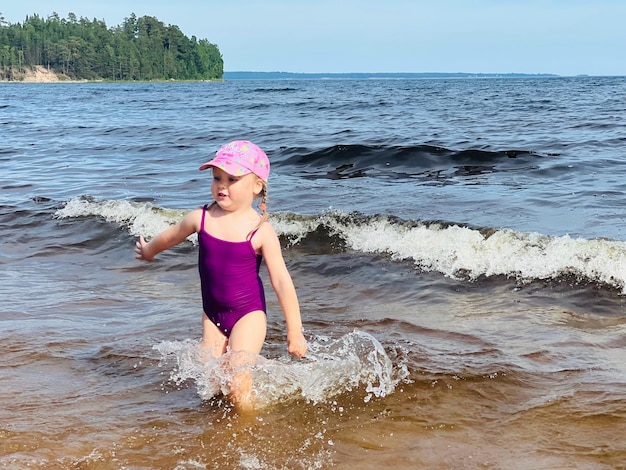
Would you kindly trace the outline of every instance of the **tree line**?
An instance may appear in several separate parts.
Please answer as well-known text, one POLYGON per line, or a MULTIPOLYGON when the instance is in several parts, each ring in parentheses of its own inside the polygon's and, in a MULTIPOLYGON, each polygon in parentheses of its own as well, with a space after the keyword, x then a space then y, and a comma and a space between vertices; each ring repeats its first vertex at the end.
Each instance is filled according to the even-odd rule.
POLYGON ((202 80, 221 79, 223 75, 223 60, 218 47, 205 39, 198 40, 195 36, 189 38, 175 25, 166 25, 154 17, 148 16, 137 18, 134 12, 119 25, 108 29, 104 21, 95 19, 77 18, 75 14, 69 13, 67 18, 60 18, 56 12, 45 19, 37 15, 27 16, 23 23, 8 24, 0 12, 0 68, 6 69, 41 66, 72 79, 104 80, 202 80))

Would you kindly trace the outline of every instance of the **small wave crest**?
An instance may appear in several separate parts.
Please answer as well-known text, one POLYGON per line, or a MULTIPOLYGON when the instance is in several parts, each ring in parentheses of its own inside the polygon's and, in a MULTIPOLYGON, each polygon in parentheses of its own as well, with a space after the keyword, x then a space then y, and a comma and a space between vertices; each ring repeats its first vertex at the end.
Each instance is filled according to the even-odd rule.
MULTIPOLYGON (((356 330, 335 340, 325 337, 314 338, 310 343, 307 356, 299 361, 286 357, 268 359, 258 356, 252 368, 254 393, 258 403, 265 406, 289 400, 302 398, 315 404, 324 402, 345 392, 364 391, 363 401, 367 402, 374 397, 383 397, 391 394, 399 383, 407 379, 409 373, 405 363, 393 364, 380 342, 370 334, 356 330)), ((170 381, 179 386, 189 380, 195 381, 201 399, 209 399, 220 394, 227 395, 229 385, 233 377, 232 369, 226 366, 230 353, 216 359, 202 360, 197 340, 167 341, 153 346, 161 355, 161 364, 165 365, 172 357, 176 363, 170 374, 170 381)))
POLYGON ((455 224, 433 223, 405 223, 396 221, 388 217, 374 217, 363 223, 350 223, 342 228, 347 245, 356 251, 386 253, 396 260, 412 260, 420 269, 439 272, 454 278, 475 280, 480 277, 505 276, 525 281, 573 278, 578 282, 592 282, 620 289, 626 294, 626 242, 612 240, 572 238, 568 236, 550 236, 537 233, 529 233, 508 229, 497 229, 481 230, 455 224))
MULTIPOLYGON (((88 196, 80 196, 70 200, 61 208, 55 212, 54 217, 60 219, 66 219, 88 217, 98 217, 127 229, 131 235, 136 236, 142 235, 148 238, 152 238, 170 226, 180 221, 187 211, 159 207, 149 202, 137 202, 126 200, 101 200, 88 196)), ((194 243, 198 238, 194 235, 188 238, 194 243)))
POLYGON ((341 179, 372 176, 381 177, 389 177, 422 178, 427 180, 469 176, 502 171, 524 171, 535 169, 542 156, 531 150, 517 149, 492 150, 480 149, 468 149, 456 150, 424 144, 412 146, 337 145, 320 150, 306 151, 300 148, 296 149, 288 148, 283 149, 280 164, 294 167, 297 174, 309 178, 320 178, 341 179))
POLYGON ((572 279, 581 284, 590 282, 621 290, 626 294, 626 242, 604 239, 588 239, 523 232, 510 229, 483 229, 443 222, 404 221, 392 216, 368 216, 356 213, 348 214, 337 211, 331 211, 317 216, 303 217, 298 215, 280 214, 276 226, 291 228, 286 235, 294 243, 304 242, 310 237, 319 237, 320 232, 326 235, 326 245, 336 247, 335 239, 340 239, 345 249, 365 253, 379 253, 388 255, 392 260, 413 262, 418 270, 438 272, 455 279, 464 280, 475 280, 481 277, 504 276, 522 282, 531 282, 535 280, 551 280, 572 279), (301 231, 296 230, 291 226, 299 226, 301 231))
MULTIPOLYGON (((362 253, 384 254, 397 261, 411 260, 419 270, 439 272, 448 277, 463 280, 475 280, 481 277, 505 276, 520 281, 573 279, 580 283, 591 282, 626 292, 626 242, 604 239, 587 239, 522 232, 511 229, 481 229, 459 224, 441 222, 405 221, 393 216, 350 214, 332 210, 316 215, 304 215, 289 213, 272 213, 270 220, 277 233, 291 245, 306 244, 325 253, 351 250, 362 253)), ((101 217, 126 229, 133 235, 143 235, 150 238, 181 219, 187 211, 161 208, 149 203, 142 203, 124 200, 110 200, 100 201, 83 196, 72 199, 54 214, 56 218, 89 217, 101 217)), ((188 239, 195 244, 198 239, 195 235, 188 239)))

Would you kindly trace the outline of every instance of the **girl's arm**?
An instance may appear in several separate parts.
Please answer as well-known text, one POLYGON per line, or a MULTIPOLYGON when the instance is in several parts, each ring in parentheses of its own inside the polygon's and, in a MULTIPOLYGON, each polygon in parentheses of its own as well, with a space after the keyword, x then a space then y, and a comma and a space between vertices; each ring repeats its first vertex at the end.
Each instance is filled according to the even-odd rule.
POLYGON ((152 261, 157 254, 182 242, 193 233, 197 232, 202 209, 197 209, 190 212, 178 223, 161 232, 157 237, 153 238, 150 242, 146 242, 142 235, 136 243, 135 254, 135 258, 141 260, 152 261))
POLYGON ((269 223, 264 223, 262 227, 262 242, 261 251, 270 277, 270 281, 278 299, 285 318, 287 329, 287 334, 288 352, 297 357, 302 357, 306 354, 307 348, 307 344, 302 331, 302 324, 298 299, 292 279, 288 271, 283 258, 279 240, 274 230, 269 223))

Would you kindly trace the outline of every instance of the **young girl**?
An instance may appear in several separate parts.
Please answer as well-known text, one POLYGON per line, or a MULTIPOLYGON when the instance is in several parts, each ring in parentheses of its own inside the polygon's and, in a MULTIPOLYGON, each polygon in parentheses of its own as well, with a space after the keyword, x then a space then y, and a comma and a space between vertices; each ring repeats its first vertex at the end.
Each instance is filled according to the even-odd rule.
POLYGON ((261 351, 266 335, 266 305, 263 285, 259 275, 261 260, 265 261, 271 284, 276 294, 286 321, 288 352, 299 359, 307 352, 307 344, 303 334, 298 300, 292 280, 284 262, 278 237, 267 219, 265 204, 270 166, 267 156, 259 147, 249 141, 235 141, 221 147, 213 160, 201 165, 200 170, 211 168, 213 175, 211 190, 214 203, 191 211, 177 224, 167 229, 147 243, 141 235, 136 244, 136 259, 152 261, 157 254, 182 242, 193 233, 198 233, 199 255, 199 268, 203 306, 202 320, 203 330, 201 348, 213 357, 219 357, 230 351, 231 367, 242 371, 233 376, 229 394, 235 405, 248 406, 253 399, 249 364, 261 351), (262 216, 251 206, 256 198, 261 199, 262 216))

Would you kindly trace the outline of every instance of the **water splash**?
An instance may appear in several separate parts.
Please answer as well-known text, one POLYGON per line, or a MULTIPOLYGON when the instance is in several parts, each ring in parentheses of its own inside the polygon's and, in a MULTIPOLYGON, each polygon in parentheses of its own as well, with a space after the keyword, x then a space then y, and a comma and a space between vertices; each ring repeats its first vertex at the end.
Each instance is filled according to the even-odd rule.
MULTIPOLYGON (((293 399, 303 398, 311 403, 323 403, 337 395, 362 389, 364 393, 363 399, 366 403, 374 397, 383 397, 391 394, 399 383, 407 378, 409 374, 406 363, 393 364, 382 345, 370 334, 356 330, 335 340, 320 336, 310 341, 308 354, 304 359, 298 360, 287 357, 268 359, 258 356, 255 364, 252 368, 254 390, 257 401, 262 405, 270 405, 293 399)), ((161 354, 161 364, 165 365, 171 357, 177 362, 170 374, 170 381, 179 386, 188 380, 194 380, 200 397, 209 399, 221 393, 226 395, 233 371, 226 366, 230 353, 216 359, 202 360, 197 341, 184 341, 163 342, 153 347, 161 354)))

